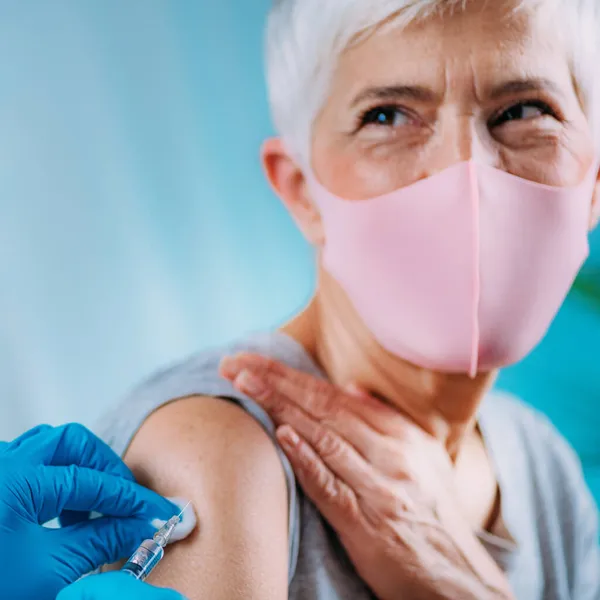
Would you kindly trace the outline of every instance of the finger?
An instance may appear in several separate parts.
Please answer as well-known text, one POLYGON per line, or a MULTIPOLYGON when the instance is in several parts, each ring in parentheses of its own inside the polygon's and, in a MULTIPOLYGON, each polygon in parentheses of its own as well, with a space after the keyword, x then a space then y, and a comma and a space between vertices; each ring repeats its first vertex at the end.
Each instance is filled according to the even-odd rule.
POLYGON ((254 375, 264 384, 278 387, 279 391, 300 405, 317 418, 325 418, 337 412, 344 411, 354 415, 378 433, 386 435, 398 433, 398 428, 412 425, 399 412, 355 384, 349 393, 342 390, 325 380, 292 368, 275 360, 254 354, 241 353, 233 357, 226 357, 221 361, 220 370, 223 375, 235 383, 237 379, 243 371, 248 371, 254 375))
POLYGON ((35 427, 27 431, 4 446, 3 450, 7 452, 14 453, 30 446, 25 444, 30 440, 38 437, 39 435, 52 429, 51 425, 43 424, 35 427))
POLYGON ((57 534, 60 539, 60 546, 63 552, 69 555, 69 563, 77 576, 91 571, 105 564, 109 564, 129 557, 144 539, 151 539, 156 530, 145 519, 133 518, 104 517, 95 520, 77 524, 63 529, 58 530, 57 534))
POLYGON ((333 473, 309 444, 290 427, 284 426, 277 430, 277 438, 291 463, 295 475, 304 492, 316 506, 319 511, 338 533, 347 532, 360 521, 360 510, 356 493, 349 487, 347 483, 333 473))
POLYGON ((234 380, 234 386, 243 386, 256 399, 260 401, 265 397, 274 393, 299 406, 315 418, 322 419, 334 417, 344 410, 344 400, 340 391, 328 382, 314 378, 310 378, 303 381, 297 381, 271 371, 255 369, 243 369, 234 380))
MULTIPOLYGON (((242 353, 232 357, 228 357, 222 360, 220 368, 223 375, 232 380, 236 387, 262 404, 264 391, 277 388, 281 396, 293 401, 318 419, 330 421, 340 414, 361 424, 357 429, 369 428, 376 434, 398 439, 422 434, 416 425, 398 411, 356 384, 350 386, 350 392, 343 391, 325 380, 292 368, 275 360, 254 354, 242 353), (255 390, 240 388, 240 378, 248 378, 248 373, 254 376, 255 390)), ((363 454, 383 468, 389 461, 389 457, 376 451, 378 444, 367 443, 367 448, 376 449, 370 452, 366 449, 362 450, 363 454)))
POLYGON ((352 381, 344 386, 343 390, 346 396, 354 398, 354 401, 348 401, 347 405, 349 409, 363 415, 366 422, 376 431, 381 434, 396 437, 402 436, 403 433, 411 432, 419 430, 415 422, 410 420, 398 407, 393 407, 386 401, 380 397, 371 393, 357 382, 352 381))
MULTIPOLYGON (((74 464, 84 467, 116 475, 135 482, 133 474, 117 454, 104 442, 85 427, 75 423, 56 428, 54 432, 47 434, 48 438, 47 442, 50 449, 54 444, 54 453, 47 464, 58 466, 74 464)), ((60 524, 64 527, 89 520, 90 513, 78 511, 64 511, 60 516, 60 524)))
POLYGON ((124 517, 136 517, 150 521, 154 519, 166 520, 179 512, 178 506, 152 491, 126 479, 94 470, 73 466, 64 467, 40 466, 33 471, 34 477, 29 478, 28 485, 31 492, 31 504, 34 508, 34 514, 38 523, 42 524, 60 515, 64 510, 83 511, 95 511, 107 516, 124 517))
POLYGON ((381 445, 381 441, 377 434, 363 421, 350 412, 332 410, 325 416, 320 416, 313 414, 297 403, 292 401, 286 393, 284 381, 282 386, 267 384, 263 387, 261 382, 255 383, 253 374, 247 371, 243 371, 234 382, 239 390, 253 398, 268 412, 276 425, 289 424, 303 432, 310 430, 329 428, 336 432, 348 442, 352 444, 359 453, 369 461, 375 458, 376 451, 381 445))
POLYGON ((293 368, 285 364, 274 359, 257 354, 247 353, 239 353, 234 356, 224 357, 220 364, 220 371, 223 376, 233 381, 244 370, 250 371, 254 374, 262 378, 268 375, 276 375, 285 379, 288 383, 293 384, 294 388, 306 392, 312 385, 320 382, 325 383, 331 386, 326 380, 293 368))
POLYGON ((346 392, 358 398, 365 399, 371 396, 366 389, 361 386, 356 382, 350 382, 343 388, 346 392))
MULTIPOLYGON (((33 464, 41 464, 57 466, 67 466, 73 464, 114 474, 127 479, 134 481, 134 477, 129 469, 111 448, 81 424, 73 423, 58 427, 40 426, 35 433, 22 440, 19 451, 24 456, 33 464)), ((90 519, 89 512, 65 511, 60 517, 60 526, 67 526, 90 519)))
POLYGON ((56 466, 76 465, 109 473, 134 481, 134 477, 130 470, 113 450, 83 425, 76 423, 72 423, 58 427, 41 426, 35 434, 28 437, 20 445, 20 451, 34 464, 40 464, 56 466))
POLYGON ((349 443, 336 432, 330 428, 324 427, 318 423, 304 418, 299 418, 293 422, 285 422, 289 426, 301 436, 328 469, 337 477, 342 480, 360 496, 373 496, 382 486, 382 475, 349 443))
MULTIPOLYGON (((245 368, 260 368, 263 364, 264 357, 258 354, 243 352, 238 354, 223 357, 220 362, 219 367, 219 371, 222 376, 232 381, 245 368)), ((266 359, 273 363, 272 368, 276 368, 279 363, 271 359, 266 359)))

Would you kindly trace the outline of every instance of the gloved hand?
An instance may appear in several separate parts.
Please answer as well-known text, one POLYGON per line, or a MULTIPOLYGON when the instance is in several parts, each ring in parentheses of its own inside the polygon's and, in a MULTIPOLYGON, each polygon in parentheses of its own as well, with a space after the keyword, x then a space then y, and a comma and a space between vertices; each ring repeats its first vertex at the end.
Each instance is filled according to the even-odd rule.
POLYGON ((86 577, 69 586, 59 593, 56 600, 114 600, 118 599, 135 600, 186 600, 182 595, 172 589, 157 588, 139 581, 124 573, 115 572, 86 577))
POLYGON ((61 589, 97 567, 129 556, 142 540, 152 536, 155 530, 151 523, 154 518, 165 520, 180 511, 171 502, 135 483, 132 473, 110 448, 81 425, 73 424, 55 428, 45 425, 34 428, 12 442, 0 444, 0 568, 2 572, 2 597, 14 600, 53 600, 61 589), (56 529, 41 526, 66 511, 88 512, 96 511, 105 516, 56 529))

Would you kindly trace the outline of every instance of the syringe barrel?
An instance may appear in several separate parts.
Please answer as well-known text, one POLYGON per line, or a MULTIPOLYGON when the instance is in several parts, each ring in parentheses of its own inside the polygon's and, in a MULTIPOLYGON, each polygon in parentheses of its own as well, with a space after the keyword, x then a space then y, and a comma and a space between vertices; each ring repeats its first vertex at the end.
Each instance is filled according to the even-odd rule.
POLYGON ((121 570, 142 581, 145 580, 164 555, 164 549, 153 540, 145 540, 135 551, 121 570))

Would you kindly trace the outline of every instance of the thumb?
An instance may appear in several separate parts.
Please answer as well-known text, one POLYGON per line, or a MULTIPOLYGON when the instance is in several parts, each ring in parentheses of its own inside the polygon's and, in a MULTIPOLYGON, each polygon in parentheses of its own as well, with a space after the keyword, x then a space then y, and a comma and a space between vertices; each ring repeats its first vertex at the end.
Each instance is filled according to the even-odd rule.
POLYGON ((138 518, 126 518, 104 517, 98 519, 70 526, 60 530, 61 544, 64 550, 69 553, 71 566, 79 575, 89 572, 103 565, 112 563, 129 557, 144 539, 151 539, 156 530, 148 521, 138 518))
POLYGON ((155 518, 167 519, 180 511, 176 505, 155 493, 127 479, 91 469, 71 465, 67 467, 41 466, 36 468, 33 480, 29 482, 31 487, 35 484, 38 490, 33 499, 39 523, 43 523, 62 514, 63 510, 86 511, 94 511, 114 517, 130 517, 135 516, 150 521, 155 518))

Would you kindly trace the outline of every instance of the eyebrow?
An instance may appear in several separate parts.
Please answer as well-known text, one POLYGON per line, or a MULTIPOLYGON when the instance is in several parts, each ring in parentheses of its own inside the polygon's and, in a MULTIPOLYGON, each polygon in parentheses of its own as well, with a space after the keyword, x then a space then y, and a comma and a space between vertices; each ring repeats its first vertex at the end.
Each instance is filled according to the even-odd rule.
POLYGON ((379 100, 402 99, 408 99, 423 102, 434 102, 440 96, 428 88, 422 86, 404 85, 393 85, 389 86, 385 86, 368 88, 359 93, 352 102, 352 108, 367 100, 379 100))
MULTIPOLYGON (((354 107, 367 100, 378 100, 407 99, 427 103, 432 103, 439 99, 439 95, 429 88, 416 85, 392 85, 367 88, 358 94, 352 102, 351 106, 354 107)), ((527 79, 516 79, 505 82, 492 88, 487 92, 486 96, 493 100, 512 94, 531 92, 549 91, 562 96, 561 90, 553 81, 543 78, 531 78, 527 79)))
POLYGON ((487 94, 490 99, 498 99, 507 95, 528 92, 532 92, 549 91, 563 97, 563 93, 557 84, 550 80, 545 78, 531 78, 527 79, 517 79, 508 81, 492 88, 487 94))

